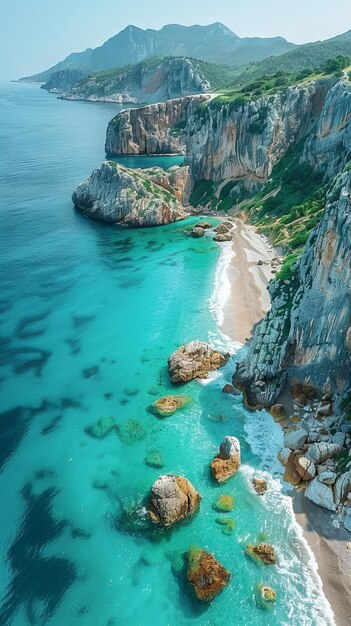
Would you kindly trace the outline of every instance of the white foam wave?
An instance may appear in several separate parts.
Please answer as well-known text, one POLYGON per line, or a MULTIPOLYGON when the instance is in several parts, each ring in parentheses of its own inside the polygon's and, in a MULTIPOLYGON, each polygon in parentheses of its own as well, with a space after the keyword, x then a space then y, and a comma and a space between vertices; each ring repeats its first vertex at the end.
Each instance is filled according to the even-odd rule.
POLYGON ((232 243, 231 241, 221 243, 221 253, 217 264, 214 289, 213 293, 210 299, 210 311, 218 326, 223 325, 224 315, 223 310, 231 294, 231 286, 228 274, 228 269, 234 254, 232 243))

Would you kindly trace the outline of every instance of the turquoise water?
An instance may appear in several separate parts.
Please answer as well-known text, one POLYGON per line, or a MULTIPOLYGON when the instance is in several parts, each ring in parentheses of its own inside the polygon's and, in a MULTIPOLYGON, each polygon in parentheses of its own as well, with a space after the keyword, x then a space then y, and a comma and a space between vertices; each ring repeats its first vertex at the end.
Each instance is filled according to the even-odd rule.
MULTIPOLYGON (((172 417, 161 421, 148 410, 155 398, 172 391, 166 369, 167 356, 184 342, 198 337, 224 349, 238 349, 217 329, 218 299, 225 286, 225 266, 229 251, 207 238, 194 240, 187 237, 194 219, 162 228, 129 230, 89 221, 74 211, 69 197, 75 185, 103 160, 104 129, 118 106, 62 101, 31 85, 2 84, 0 93, 1 275, 2 286, 0 302, 2 348, 0 365, 1 403, 0 489, 3 512, 0 523, 1 581, 4 592, 0 612, 0 624, 71 626, 167 626, 306 625, 320 626, 333 623, 310 555, 293 520, 290 499, 282 494, 276 457, 282 438, 280 429, 266 413, 250 414, 244 410, 239 399, 221 394, 221 387, 232 378, 233 361, 206 385, 194 381, 184 388, 193 403, 172 417), (121 512, 141 507, 155 478, 162 472, 176 472, 186 476, 202 495, 201 511, 191 522, 167 534, 147 535, 135 528, 136 515, 131 517, 133 532, 121 512), (171 569, 192 543, 209 550, 234 574, 230 586, 206 609, 193 600, 183 576, 171 569), (217 487, 210 479, 208 466, 224 436, 232 433, 241 438, 243 468, 226 486, 217 487), (120 425, 131 419, 138 421, 139 440, 128 443, 113 433, 101 441, 87 436, 85 428, 104 416, 113 416, 120 425), (278 565, 259 568, 244 556, 244 544, 263 538, 276 545, 278 565), (224 535, 211 504, 221 494, 234 494, 236 529, 232 535, 224 535), (277 610, 268 613, 256 606, 252 589, 261 581, 277 589, 277 610), (270 486, 267 496, 260 498, 249 487, 253 472, 266 476, 270 486), (161 471, 146 466, 144 460, 149 450, 160 450, 166 464, 161 471)), ((149 159, 138 159, 138 165, 149 165, 149 159)))

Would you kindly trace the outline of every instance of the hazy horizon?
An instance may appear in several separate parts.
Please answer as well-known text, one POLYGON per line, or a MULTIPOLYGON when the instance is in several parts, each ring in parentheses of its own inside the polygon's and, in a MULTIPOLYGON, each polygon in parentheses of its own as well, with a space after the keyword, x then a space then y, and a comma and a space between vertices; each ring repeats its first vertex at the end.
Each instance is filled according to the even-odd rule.
POLYGON ((99 46, 130 24, 143 28, 159 29, 166 24, 176 23, 187 25, 221 22, 241 37, 272 37, 279 36, 298 44, 327 39, 351 29, 351 13, 349 0, 335 0, 333 4, 326 1, 310 0, 308 8, 302 0, 296 0, 294 4, 288 3, 282 8, 283 3, 276 0, 252 0, 243 6, 233 0, 217 0, 215 5, 211 2, 194 0, 190 6, 188 0, 178 0, 176 5, 170 7, 160 0, 149 0, 147 5, 140 5, 140 0, 120 8, 111 0, 105 0, 103 7, 99 7, 90 0, 75 0, 74 6, 67 0, 50 6, 43 0, 34 0, 29 4, 24 0, 13 0, 11 5, 2 6, 2 18, 0 26, 0 79, 13 79, 43 71, 65 58, 68 54, 99 46))

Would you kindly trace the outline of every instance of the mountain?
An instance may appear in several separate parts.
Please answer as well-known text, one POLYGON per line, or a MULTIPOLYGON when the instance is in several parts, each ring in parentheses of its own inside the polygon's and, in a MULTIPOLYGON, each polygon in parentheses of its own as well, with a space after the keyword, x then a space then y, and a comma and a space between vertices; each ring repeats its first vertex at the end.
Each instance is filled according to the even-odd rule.
POLYGON ((61 98, 68 100, 84 100, 105 102, 134 103, 148 103, 171 99, 198 93, 204 93, 225 86, 236 76, 234 68, 183 57, 153 57, 137 64, 97 73, 87 77, 82 69, 73 70, 69 69, 56 72, 41 87, 53 93, 61 93, 61 98))
POLYGON ((20 79, 29 82, 46 82, 54 72, 66 69, 84 69, 92 73, 138 63, 145 59, 156 56, 183 56, 196 58, 214 63, 223 63, 231 65, 239 65, 260 60, 271 55, 281 54, 296 47, 281 37, 269 38, 241 38, 220 22, 205 26, 185 26, 174 24, 165 26, 159 30, 148 29, 144 30, 135 26, 130 25, 116 35, 105 42, 102 46, 79 53, 74 53, 53 67, 38 74, 20 79))
POLYGON ((269 75, 279 71, 289 72, 298 71, 307 68, 313 68, 320 65, 329 59, 338 55, 351 55, 351 30, 330 39, 302 45, 295 48, 278 56, 272 56, 258 62, 249 65, 239 73, 232 86, 247 83, 266 74, 269 75))

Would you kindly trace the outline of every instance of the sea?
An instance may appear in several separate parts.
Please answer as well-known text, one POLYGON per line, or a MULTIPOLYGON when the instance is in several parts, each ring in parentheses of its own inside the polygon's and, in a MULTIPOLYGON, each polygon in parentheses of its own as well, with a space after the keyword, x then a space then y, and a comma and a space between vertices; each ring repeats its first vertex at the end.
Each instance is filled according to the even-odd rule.
MULTIPOLYGON (((196 218, 161 227, 134 230, 90 220, 74 210, 70 196, 76 185, 104 160, 104 138, 107 122, 121 109, 120 105, 62 101, 35 85, 1 82, 0 87, 0 305, 1 327, 0 382, 0 537, 1 625, 26 626, 321 626, 334 624, 332 612, 323 592, 315 561, 295 520, 276 456, 282 444, 282 431, 266 412, 250 413, 242 405, 241 398, 221 392, 246 350, 219 331, 222 309, 230 291, 226 270, 230 261, 230 244, 219 245, 208 236, 197 240, 188 237, 196 218), (187 477, 202 496, 200 511, 191 520, 168 531, 151 530, 146 522, 145 506, 152 483, 163 473, 175 473, 187 477), (167 357, 181 345, 197 338, 233 355, 228 364, 205 381, 194 381, 178 389, 169 384, 167 357), (184 554, 194 545, 211 552, 232 574, 230 585, 209 606, 198 603, 187 581, 184 566, 184 554), (225 435, 236 435, 241 443, 242 469, 226 484, 218 486, 210 478, 209 465, 225 435), (192 402, 172 416, 161 420, 150 407, 159 396, 184 392, 192 402), (245 556, 245 545, 264 541, 275 545, 277 564, 262 567, 245 556), (276 605, 270 611, 258 605, 256 591, 259 584, 270 585, 277 593, 276 605), (235 502, 228 526, 213 505, 220 495, 232 495, 235 502), (102 439, 92 437, 88 427, 112 417, 118 427, 102 439), (261 498, 252 489, 252 476, 266 477, 269 489, 261 498), (151 457, 164 464, 160 469, 147 464, 151 457)), ((123 163, 132 167, 169 166, 182 162, 180 157, 124 157, 123 163)))

